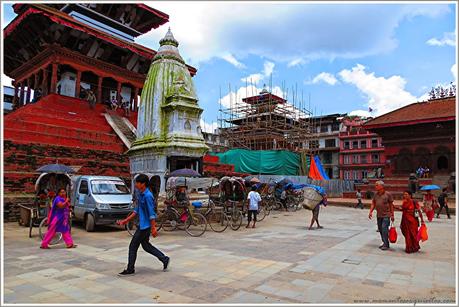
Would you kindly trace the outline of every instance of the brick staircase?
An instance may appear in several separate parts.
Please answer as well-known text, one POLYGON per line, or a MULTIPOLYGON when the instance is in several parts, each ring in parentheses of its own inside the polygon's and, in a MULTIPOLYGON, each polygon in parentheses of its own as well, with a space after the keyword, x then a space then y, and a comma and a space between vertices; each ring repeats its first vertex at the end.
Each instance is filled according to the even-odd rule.
MULTIPOLYGON (((27 105, 9 114, 4 117, 4 190, 6 194, 13 193, 33 193, 35 180, 39 175, 34 171, 42 165, 57 162, 77 167, 80 174, 113 175, 129 178, 129 158, 124 154, 127 149, 104 117, 106 111, 104 106, 99 104, 94 109, 90 109, 87 102, 79 99, 54 94, 50 94, 34 104, 27 105)), ((133 113, 129 119, 135 122, 137 115, 133 113)))
POLYGON ((244 177, 250 174, 235 172, 234 169, 234 165, 220 163, 218 156, 205 155, 203 158, 203 170, 204 176, 209 177, 213 177, 220 178, 224 176, 229 176, 244 177))

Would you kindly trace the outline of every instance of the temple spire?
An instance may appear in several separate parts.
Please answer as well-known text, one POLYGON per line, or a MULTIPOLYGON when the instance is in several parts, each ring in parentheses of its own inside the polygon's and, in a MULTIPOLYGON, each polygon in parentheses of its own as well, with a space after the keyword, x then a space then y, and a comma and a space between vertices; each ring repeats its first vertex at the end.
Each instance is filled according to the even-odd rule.
POLYGON ((176 47, 178 47, 179 43, 178 42, 173 35, 171 31, 171 28, 169 27, 167 32, 165 36, 160 41, 160 46, 167 45, 172 45, 176 47))

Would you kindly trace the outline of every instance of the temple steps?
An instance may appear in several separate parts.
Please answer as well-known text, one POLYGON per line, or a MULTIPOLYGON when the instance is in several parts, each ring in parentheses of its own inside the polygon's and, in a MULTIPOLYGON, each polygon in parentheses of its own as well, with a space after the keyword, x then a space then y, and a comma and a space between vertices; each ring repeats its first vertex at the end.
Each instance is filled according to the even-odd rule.
POLYGON ((8 140, 14 140, 20 143, 37 143, 77 148, 108 151, 122 153, 127 149, 121 144, 101 141, 91 138, 91 135, 82 135, 78 137, 64 136, 72 133, 70 129, 69 129, 58 134, 47 133, 7 128, 4 132, 4 138, 8 140))
POLYGON ((63 126, 40 123, 33 122, 21 120, 17 120, 9 123, 7 128, 10 130, 23 130, 33 132, 37 132, 46 134, 57 135, 61 135, 65 132, 65 136, 70 137, 77 138, 86 137, 92 140, 107 143, 113 143, 117 142, 117 136, 113 133, 101 132, 94 130, 87 130, 73 126, 71 129, 67 129, 63 130, 62 127, 63 126))
POLYGON ((132 144, 136 139, 136 128, 126 119, 120 116, 114 111, 109 111, 104 114, 105 118, 107 122, 112 128, 128 149, 130 148, 132 144))

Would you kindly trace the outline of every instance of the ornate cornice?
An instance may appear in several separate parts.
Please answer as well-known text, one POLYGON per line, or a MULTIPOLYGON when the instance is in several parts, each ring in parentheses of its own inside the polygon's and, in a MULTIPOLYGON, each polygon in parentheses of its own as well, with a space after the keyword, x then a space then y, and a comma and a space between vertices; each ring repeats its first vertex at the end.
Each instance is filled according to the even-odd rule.
POLYGON ((97 72, 98 75, 104 77, 109 77, 121 82, 133 83, 133 85, 143 85, 146 75, 140 74, 97 59, 91 58, 57 45, 51 45, 27 62, 22 65, 11 72, 11 77, 18 80, 26 79, 41 69, 43 66, 52 62, 56 62, 60 64, 67 64, 71 66, 74 64, 77 66, 83 67, 85 71, 97 72), (36 70, 31 70, 30 67, 36 67, 36 70))

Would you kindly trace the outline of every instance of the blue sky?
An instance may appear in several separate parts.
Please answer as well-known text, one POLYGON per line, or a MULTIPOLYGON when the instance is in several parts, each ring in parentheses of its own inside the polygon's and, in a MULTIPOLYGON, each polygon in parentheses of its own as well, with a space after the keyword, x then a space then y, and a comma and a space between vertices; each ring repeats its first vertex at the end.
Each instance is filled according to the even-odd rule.
MULTIPOLYGON (((247 93, 257 93, 265 83, 269 84, 272 74, 272 84, 275 91, 281 95, 283 83, 289 87, 288 100, 292 98, 292 87, 297 87, 299 93, 303 92, 306 102, 311 96, 311 107, 316 115, 341 112, 367 111, 369 106, 375 110, 373 115, 381 114, 415 101, 425 99, 426 92, 433 86, 455 81, 456 45, 456 6, 452 3, 428 4, 424 3, 396 4, 352 4, 266 3, 156 2, 147 4, 170 15, 169 23, 140 37, 135 41, 156 50, 169 25, 180 44, 179 49, 184 59, 199 70, 194 80, 201 106, 204 110, 203 117, 209 130, 217 119, 221 87, 224 106, 229 103, 229 87, 231 83, 233 101, 241 99, 247 93), (246 88, 247 76, 254 84, 246 88)), ((9 5, 5 5, 4 26, 15 17, 9 5)))

